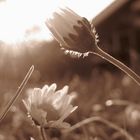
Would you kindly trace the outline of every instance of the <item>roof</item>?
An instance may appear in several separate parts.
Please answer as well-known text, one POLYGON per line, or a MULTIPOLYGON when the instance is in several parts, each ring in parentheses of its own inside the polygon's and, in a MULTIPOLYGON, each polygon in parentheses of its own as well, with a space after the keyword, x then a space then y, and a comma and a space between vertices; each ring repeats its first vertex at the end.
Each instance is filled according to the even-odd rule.
POLYGON ((92 24, 93 22, 95 27, 96 26, 101 23, 107 18, 110 16, 122 7, 127 3, 131 1, 129 0, 115 0, 115 1, 101 12, 94 18, 92 20, 92 24))

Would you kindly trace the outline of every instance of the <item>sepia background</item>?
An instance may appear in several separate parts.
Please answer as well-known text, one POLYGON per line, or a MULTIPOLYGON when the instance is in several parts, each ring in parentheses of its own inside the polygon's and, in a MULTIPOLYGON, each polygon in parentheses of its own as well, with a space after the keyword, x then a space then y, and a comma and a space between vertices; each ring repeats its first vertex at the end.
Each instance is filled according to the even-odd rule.
MULTIPOLYGON (((36 67, 30 79, 18 100, 16 102, 5 118, 0 124, 0 140, 29 140, 32 136, 35 140, 39 140, 39 133, 37 129, 27 117, 27 112, 23 105, 22 100, 24 98, 31 92, 32 88, 37 87, 42 88, 44 84, 48 84, 57 83, 59 89, 65 85, 69 85, 70 91, 74 91, 77 96, 73 103, 78 106, 78 109, 66 120, 72 124, 74 124, 86 118, 93 116, 98 116, 102 117, 126 130, 129 134, 133 136, 135 140, 140 140, 140 134, 140 87, 116 67, 104 60, 96 56, 90 55, 84 58, 72 58, 64 53, 60 48, 59 44, 51 36, 47 31, 48 29, 42 23, 30 25, 26 29, 26 21, 21 18, 31 13, 25 9, 25 15, 21 15, 21 13, 16 17, 6 17, 6 11, 10 8, 8 1, 2 0, 0 2, 0 58, 0 111, 1 111, 14 94, 32 64, 36 67), (11 34, 17 28, 10 28, 10 26, 19 28, 24 27, 24 34, 22 31, 15 34, 11 34), (20 33, 25 35, 24 37, 20 37, 20 33), (3 8, 7 6, 7 10, 3 8), (20 23, 16 25, 17 21, 20 23), (15 19, 16 23, 13 22, 15 19)), ((102 0, 97 4, 100 8, 96 10, 87 7, 93 3, 96 8, 97 1, 93 0, 94 1, 86 1, 88 4, 78 9, 73 2, 65 4, 77 12, 82 16, 87 16, 91 23, 93 23, 99 35, 99 45, 102 49, 128 66, 138 74, 140 75, 140 0, 124 0, 108 1, 104 4, 102 0)), ((59 131, 51 131, 49 134, 52 140, 63 139, 77 140, 81 139, 86 140, 124 140, 125 138, 117 131, 99 122, 97 123, 91 123, 80 128, 64 137, 59 131)), ((12 6, 10 13, 13 11, 16 6, 16 1, 12 6)), ((40 20, 41 20, 48 16, 44 14, 40 20)), ((40 14, 39 9, 38 7, 38 14, 40 14)))

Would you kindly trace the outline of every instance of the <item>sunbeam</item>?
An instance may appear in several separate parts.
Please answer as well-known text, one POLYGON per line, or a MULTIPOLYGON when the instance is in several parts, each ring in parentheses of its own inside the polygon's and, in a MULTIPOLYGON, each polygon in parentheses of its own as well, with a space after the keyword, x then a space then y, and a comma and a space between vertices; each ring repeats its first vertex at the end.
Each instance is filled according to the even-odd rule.
POLYGON ((0 3, 0 40, 3 41, 7 43, 15 43, 27 40, 33 40, 31 39, 40 40, 47 40, 51 38, 50 34, 47 28, 44 24, 45 19, 52 14, 53 11, 57 8, 62 6, 67 6, 71 8, 80 14, 80 15, 85 16, 88 18, 91 18, 95 16, 103 9, 113 1, 114 0, 97 1, 92 1, 93 5, 89 4, 92 2, 89 0, 80 2, 82 1, 77 0, 76 2, 73 0, 69 1, 55 0, 35 0, 37 1, 31 0, 6 0, 1 2, 0 3))

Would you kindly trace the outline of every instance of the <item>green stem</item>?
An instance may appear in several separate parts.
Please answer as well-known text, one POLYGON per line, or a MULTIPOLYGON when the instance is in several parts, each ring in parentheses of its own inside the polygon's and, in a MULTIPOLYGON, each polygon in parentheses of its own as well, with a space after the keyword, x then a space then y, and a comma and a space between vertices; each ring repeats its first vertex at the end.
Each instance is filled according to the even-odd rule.
POLYGON ((99 56, 104 59, 111 63, 120 69, 130 77, 140 86, 140 77, 132 70, 124 64, 107 53, 102 50, 101 48, 97 47, 96 48, 93 52, 89 52, 94 54, 98 56, 99 56))
POLYGON ((134 140, 134 139, 128 132, 116 125, 110 122, 109 121, 97 116, 98 117, 91 117, 84 120, 80 122, 78 122, 78 123, 74 125, 70 128, 66 130, 63 131, 66 133, 70 132, 82 126, 92 122, 100 122, 110 127, 111 128, 112 128, 118 131, 123 135, 129 140, 134 140))
POLYGON ((42 127, 40 127, 40 131, 42 139, 43 140, 47 140, 46 134, 44 128, 42 127))
POLYGON ((31 66, 28 72, 20 85, 17 90, 15 94, 12 99, 8 102, 6 106, 2 112, 0 116, 0 122, 3 120, 12 106, 20 95, 23 89, 27 83, 29 79, 30 78, 32 73, 33 73, 34 69, 34 66, 31 66))

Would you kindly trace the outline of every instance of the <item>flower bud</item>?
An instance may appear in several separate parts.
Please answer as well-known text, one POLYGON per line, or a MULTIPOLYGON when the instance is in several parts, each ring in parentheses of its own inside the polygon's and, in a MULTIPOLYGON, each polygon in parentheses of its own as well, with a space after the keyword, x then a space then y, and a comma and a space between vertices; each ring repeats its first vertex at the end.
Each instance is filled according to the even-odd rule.
POLYGON ((75 13, 75 12, 68 8, 64 8, 66 9, 60 9, 60 11, 56 12, 53 13, 53 18, 49 19, 47 19, 46 24, 47 26, 50 30, 55 39, 60 43, 60 46, 68 50, 71 50, 76 51, 82 53, 88 52, 93 50, 93 46, 95 46, 96 37, 92 30, 91 26, 89 22, 86 18, 81 17, 75 13))

